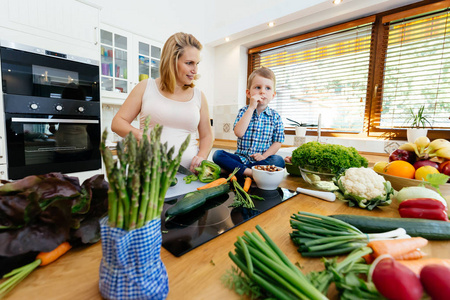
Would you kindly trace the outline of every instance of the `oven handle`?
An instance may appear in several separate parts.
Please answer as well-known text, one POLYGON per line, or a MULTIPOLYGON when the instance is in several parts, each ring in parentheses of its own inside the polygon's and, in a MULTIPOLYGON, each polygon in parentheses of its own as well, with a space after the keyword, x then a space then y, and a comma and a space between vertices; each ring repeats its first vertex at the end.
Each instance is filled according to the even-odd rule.
POLYGON ((99 124, 99 120, 92 120, 72 119, 55 119, 35 118, 11 118, 11 122, 32 123, 68 123, 95 124, 99 124))

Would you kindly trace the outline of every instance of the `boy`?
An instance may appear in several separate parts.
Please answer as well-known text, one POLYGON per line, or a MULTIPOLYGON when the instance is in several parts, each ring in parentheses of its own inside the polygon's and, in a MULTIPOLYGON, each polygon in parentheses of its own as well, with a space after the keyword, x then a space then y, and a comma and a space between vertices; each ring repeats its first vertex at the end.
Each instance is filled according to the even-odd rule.
POLYGON ((273 165, 284 168, 285 164, 284 159, 280 156, 275 154, 280 148, 284 140, 284 127, 280 115, 274 110, 268 107, 269 102, 276 96, 275 87, 275 75, 270 69, 263 67, 252 72, 248 79, 246 94, 250 100, 250 104, 240 109, 234 124, 234 132, 238 138, 237 143, 237 150, 234 154, 221 150, 217 150, 213 156, 213 161, 230 174, 237 166, 239 169, 237 176, 252 176, 252 166, 257 165, 273 165))

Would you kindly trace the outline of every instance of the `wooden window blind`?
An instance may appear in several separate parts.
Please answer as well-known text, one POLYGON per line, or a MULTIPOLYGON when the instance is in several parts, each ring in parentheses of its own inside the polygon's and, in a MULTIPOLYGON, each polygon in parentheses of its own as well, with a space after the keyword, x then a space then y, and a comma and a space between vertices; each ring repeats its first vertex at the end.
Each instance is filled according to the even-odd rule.
POLYGON ((389 33, 387 37, 382 91, 381 108, 374 115, 374 122, 380 129, 409 127, 409 123, 404 123, 410 115, 410 110, 416 113, 421 106, 425 107, 424 114, 430 122, 433 128, 450 128, 449 118, 450 114, 450 11, 446 10, 436 13, 406 18, 387 23, 389 33))
POLYGON ((309 124, 317 124, 320 113, 322 128, 328 131, 336 131, 352 133, 360 132, 363 130, 366 101, 366 96, 370 57, 372 22, 350 28, 267 49, 262 49, 256 52, 250 52, 249 72, 263 66, 270 68, 275 74, 277 95, 269 105, 279 112, 284 121, 285 125, 289 124, 286 118, 309 124))

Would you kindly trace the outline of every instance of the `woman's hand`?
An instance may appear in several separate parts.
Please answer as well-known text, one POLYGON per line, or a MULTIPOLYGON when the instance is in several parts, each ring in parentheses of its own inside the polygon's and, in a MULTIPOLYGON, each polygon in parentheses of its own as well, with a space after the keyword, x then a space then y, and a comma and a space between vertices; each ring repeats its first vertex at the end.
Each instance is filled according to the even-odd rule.
POLYGON ((199 166, 203 160, 205 160, 206 159, 200 156, 194 156, 191 162, 190 168, 189 168, 191 172, 195 173, 195 174, 199 173, 195 170, 196 167, 200 167, 199 166))

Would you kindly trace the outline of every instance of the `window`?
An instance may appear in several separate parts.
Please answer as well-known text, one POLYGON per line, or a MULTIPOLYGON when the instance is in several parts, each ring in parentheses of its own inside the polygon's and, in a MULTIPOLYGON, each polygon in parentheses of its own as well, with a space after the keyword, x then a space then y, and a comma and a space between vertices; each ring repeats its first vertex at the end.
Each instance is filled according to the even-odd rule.
POLYGON ((379 113, 379 128, 409 127, 404 121, 410 114, 410 110, 416 111, 423 105, 425 113, 433 128, 442 128, 449 127, 450 99, 450 11, 445 11, 437 13, 390 22, 384 70, 382 101, 382 109, 379 113))
POLYGON ((421 106, 425 106, 425 115, 434 129, 427 135, 431 138, 448 138, 450 130, 450 11, 446 8, 448 1, 427 5, 415 5, 413 9, 401 9, 358 20, 254 48, 249 50, 249 71, 264 66, 273 70, 276 76, 277 96, 270 105, 279 112, 288 127, 287 117, 299 122, 317 124, 319 115, 321 115, 322 129, 330 135, 355 134, 362 136, 387 136, 391 138, 406 138, 407 120, 412 109, 415 113, 421 106))

